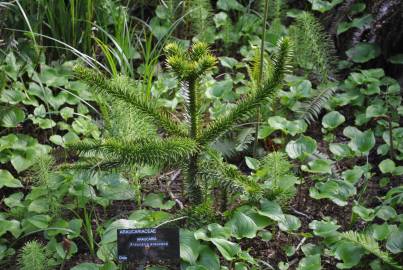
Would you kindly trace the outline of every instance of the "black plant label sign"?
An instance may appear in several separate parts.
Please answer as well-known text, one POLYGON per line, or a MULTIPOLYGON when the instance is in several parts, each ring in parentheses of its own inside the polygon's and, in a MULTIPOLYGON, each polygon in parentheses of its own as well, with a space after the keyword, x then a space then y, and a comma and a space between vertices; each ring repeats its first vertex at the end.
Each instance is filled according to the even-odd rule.
POLYGON ((118 260, 123 263, 126 262, 138 263, 151 262, 166 261, 166 260, 174 262, 179 261, 179 228, 143 228, 141 229, 117 229, 117 242, 118 260))

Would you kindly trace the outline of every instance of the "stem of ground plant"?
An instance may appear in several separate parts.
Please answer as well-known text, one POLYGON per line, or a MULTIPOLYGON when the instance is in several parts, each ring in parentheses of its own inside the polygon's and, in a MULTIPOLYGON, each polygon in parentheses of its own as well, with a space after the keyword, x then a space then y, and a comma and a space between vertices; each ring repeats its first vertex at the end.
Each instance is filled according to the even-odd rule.
MULTIPOLYGON (((265 2, 263 24, 262 23, 263 29, 261 42, 260 53, 260 57, 259 76, 257 82, 257 87, 261 87, 261 83, 263 74, 264 51, 265 34, 266 30, 266 23, 268 15, 268 0, 265 0, 265 2)), ((253 156, 256 157, 257 152, 258 140, 258 136, 260 117, 260 107, 258 107, 256 113, 255 137, 253 148, 253 156)))

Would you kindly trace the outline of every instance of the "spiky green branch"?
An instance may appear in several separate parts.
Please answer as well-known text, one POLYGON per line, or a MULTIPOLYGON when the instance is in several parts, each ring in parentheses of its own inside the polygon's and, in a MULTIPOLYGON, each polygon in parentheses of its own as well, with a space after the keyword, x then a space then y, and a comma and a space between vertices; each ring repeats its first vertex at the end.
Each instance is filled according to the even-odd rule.
POLYGON ((113 79, 107 78, 96 71, 80 66, 75 66, 74 71, 77 77, 87 83, 94 92, 98 94, 105 94, 109 96, 123 101, 133 106, 137 110, 146 116, 150 117, 158 127, 162 127, 165 131, 171 135, 186 137, 186 132, 183 126, 179 123, 173 120, 171 116, 167 112, 157 109, 154 102, 138 93, 130 84, 127 79, 120 77, 113 79))
POLYGON ((265 85, 238 103, 236 107, 226 115, 216 120, 209 125, 206 131, 201 134, 198 138, 198 142, 202 145, 205 145, 215 140, 238 124, 243 120, 248 119, 258 106, 274 98, 283 81, 285 75, 290 69, 290 63, 292 58, 291 41, 287 38, 282 38, 278 44, 278 51, 273 61, 274 63, 274 69, 272 75, 265 84, 265 85))
POLYGON ((102 141, 90 140, 74 144, 68 145, 69 149, 76 151, 81 157, 102 157, 110 161, 120 161, 125 165, 131 165, 135 164, 146 165, 170 165, 179 163, 185 159, 186 159, 198 151, 198 145, 194 140, 187 138, 168 138, 166 139, 142 139, 136 140, 114 139, 107 139, 102 141))

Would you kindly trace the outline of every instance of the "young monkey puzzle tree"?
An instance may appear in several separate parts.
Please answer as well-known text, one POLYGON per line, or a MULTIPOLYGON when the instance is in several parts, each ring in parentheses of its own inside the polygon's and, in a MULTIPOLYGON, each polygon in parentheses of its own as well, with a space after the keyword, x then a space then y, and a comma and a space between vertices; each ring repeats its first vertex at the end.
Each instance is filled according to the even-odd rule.
POLYGON ((83 157, 84 166, 103 169, 117 168, 137 164, 172 166, 183 166, 186 175, 187 196, 190 202, 197 204, 203 201, 203 195, 200 182, 213 180, 214 184, 233 191, 251 194, 256 198, 260 191, 260 186, 245 176, 237 169, 218 158, 216 152, 208 146, 222 135, 249 118, 254 114, 257 107, 272 100, 283 83, 284 76, 290 68, 289 64, 292 58, 291 45, 288 38, 282 38, 277 45, 277 51, 273 58, 274 67, 266 82, 260 88, 241 99, 234 108, 224 115, 209 123, 203 123, 200 111, 200 95, 199 82, 203 75, 214 67, 217 61, 210 51, 207 45, 203 43, 196 43, 188 50, 175 43, 168 44, 165 49, 168 66, 178 78, 182 85, 182 90, 186 103, 186 108, 183 122, 176 121, 168 112, 156 107, 156 100, 142 95, 128 79, 121 77, 110 79, 93 70, 79 66, 75 68, 76 75, 84 81, 93 89, 95 94, 101 94, 109 97, 113 101, 125 102, 132 107, 136 118, 151 124, 164 131, 164 136, 158 135, 152 138, 145 136, 135 136, 135 138, 119 137, 106 138, 96 141, 87 141, 69 146, 83 157))

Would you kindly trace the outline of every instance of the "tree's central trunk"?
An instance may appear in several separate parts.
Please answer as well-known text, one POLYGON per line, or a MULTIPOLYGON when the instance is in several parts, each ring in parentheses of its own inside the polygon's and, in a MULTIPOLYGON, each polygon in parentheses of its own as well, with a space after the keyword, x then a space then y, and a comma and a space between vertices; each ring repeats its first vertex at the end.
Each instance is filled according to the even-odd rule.
MULTIPOLYGON (((187 186, 188 184, 188 197, 191 202, 195 204, 198 204, 202 202, 202 195, 200 187, 197 182, 198 164, 198 158, 199 154, 197 153, 190 157, 188 165, 187 186)), ((189 137, 196 140, 198 133, 198 107, 196 87, 196 81, 189 81, 189 101, 188 107, 190 119, 190 126, 189 133, 189 137)))

